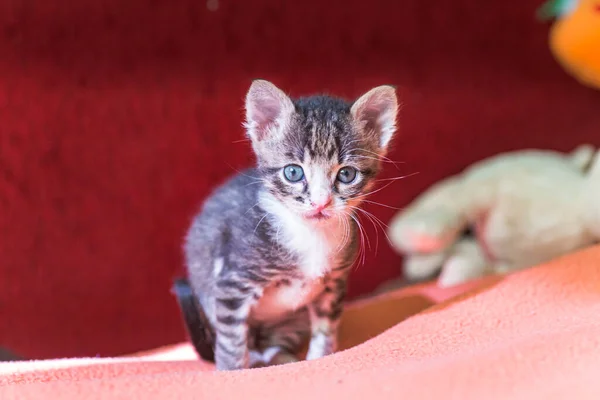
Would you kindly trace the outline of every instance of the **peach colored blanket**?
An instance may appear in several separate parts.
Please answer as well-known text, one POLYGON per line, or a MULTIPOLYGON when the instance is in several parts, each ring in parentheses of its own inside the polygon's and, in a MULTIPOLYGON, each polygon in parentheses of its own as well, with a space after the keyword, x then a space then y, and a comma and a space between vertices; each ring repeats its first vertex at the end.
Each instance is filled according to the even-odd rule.
POLYGON ((198 361, 190 347, 184 344, 126 357, 109 359, 76 359, 4 363, 0 364, 0 399, 7 399, 253 399, 496 399, 600 399, 600 245, 504 278, 491 278, 449 290, 440 290, 430 285, 412 287, 350 305, 344 319, 341 336, 343 351, 323 359, 274 367, 235 372, 214 372, 211 365, 198 361))

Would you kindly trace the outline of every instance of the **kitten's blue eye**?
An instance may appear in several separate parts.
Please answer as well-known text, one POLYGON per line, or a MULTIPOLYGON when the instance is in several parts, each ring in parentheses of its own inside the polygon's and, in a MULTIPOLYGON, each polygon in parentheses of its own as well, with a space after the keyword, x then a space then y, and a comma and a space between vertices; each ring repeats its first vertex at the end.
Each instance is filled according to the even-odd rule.
POLYGON ((285 166, 283 171, 284 173, 285 178, 289 181, 293 183, 298 182, 302 180, 304 176, 304 172, 301 166, 295 164, 291 164, 286 166, 285 166))
POLYGON ((357 170, 355 168, 351 167, 342 167, 338 172, 337 176, 337 180, 343 183, 349 184, 355 180, 357 174, 357 170))

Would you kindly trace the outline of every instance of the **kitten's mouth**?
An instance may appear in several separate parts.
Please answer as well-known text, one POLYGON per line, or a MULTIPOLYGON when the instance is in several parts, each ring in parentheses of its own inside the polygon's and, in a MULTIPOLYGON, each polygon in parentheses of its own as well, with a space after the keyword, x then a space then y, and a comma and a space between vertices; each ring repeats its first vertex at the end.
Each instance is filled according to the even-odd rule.
POLYGON ((305 214, 305 218, 312 220, 319 221, 327 220, 333 216, 325 211, 318 211, 320 212, 313 213, 309 213, 305 214))

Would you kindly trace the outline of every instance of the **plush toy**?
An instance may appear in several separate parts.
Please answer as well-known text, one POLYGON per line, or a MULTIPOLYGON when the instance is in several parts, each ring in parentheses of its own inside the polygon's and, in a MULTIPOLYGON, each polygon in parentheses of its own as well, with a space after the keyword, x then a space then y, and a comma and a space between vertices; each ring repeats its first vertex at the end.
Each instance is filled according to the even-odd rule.
POLYGON ((583 84, 600 89, 600 0, 549 0, 538 10, 538 16, 542 19, 557 18, 550 30, 550 47, 554 56, 567 72, 572 75, 583 84))
POLYGON ((404 278, 411 281, 429 278, 441 270, 438 280, 439 286, 450 286, 488 274, 505 273, 537 264, 600 241, 600 151, 596 152, 592 146, 584 145, 567 154, 546 150, 525 150, 503 154, 475 163, 460 174, 450 177, 432 186, 393 218, 389 226, 389 236, 393 246, 405 255, 404 278))

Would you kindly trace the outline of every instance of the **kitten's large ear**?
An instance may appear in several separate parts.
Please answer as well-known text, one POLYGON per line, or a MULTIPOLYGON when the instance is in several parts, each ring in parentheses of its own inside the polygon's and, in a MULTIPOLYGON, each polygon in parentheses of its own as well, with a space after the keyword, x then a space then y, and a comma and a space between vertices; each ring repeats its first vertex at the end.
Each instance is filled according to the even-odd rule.
POLYGON ((384 85, 372 89, 355 101, 351 108, 351 114, 354 120, 359 123, 366 134, 373 135, 378 140, 377 144, 382 152, 384 153, 396 129, 396 120, 398 109, 398 103, 395 88, 388 85, 384 85))
POLYGON ((246 120, 245 127, 250 138, 254 141, 261 141, 268 138, 276 134, 280 131, 280 127, 284 124, 294 110, 294 106, 290 98, 282 91, 270 82, 263 80, 255 80, 251 85, 247 94, 245 103, 246 113, 246 120))

